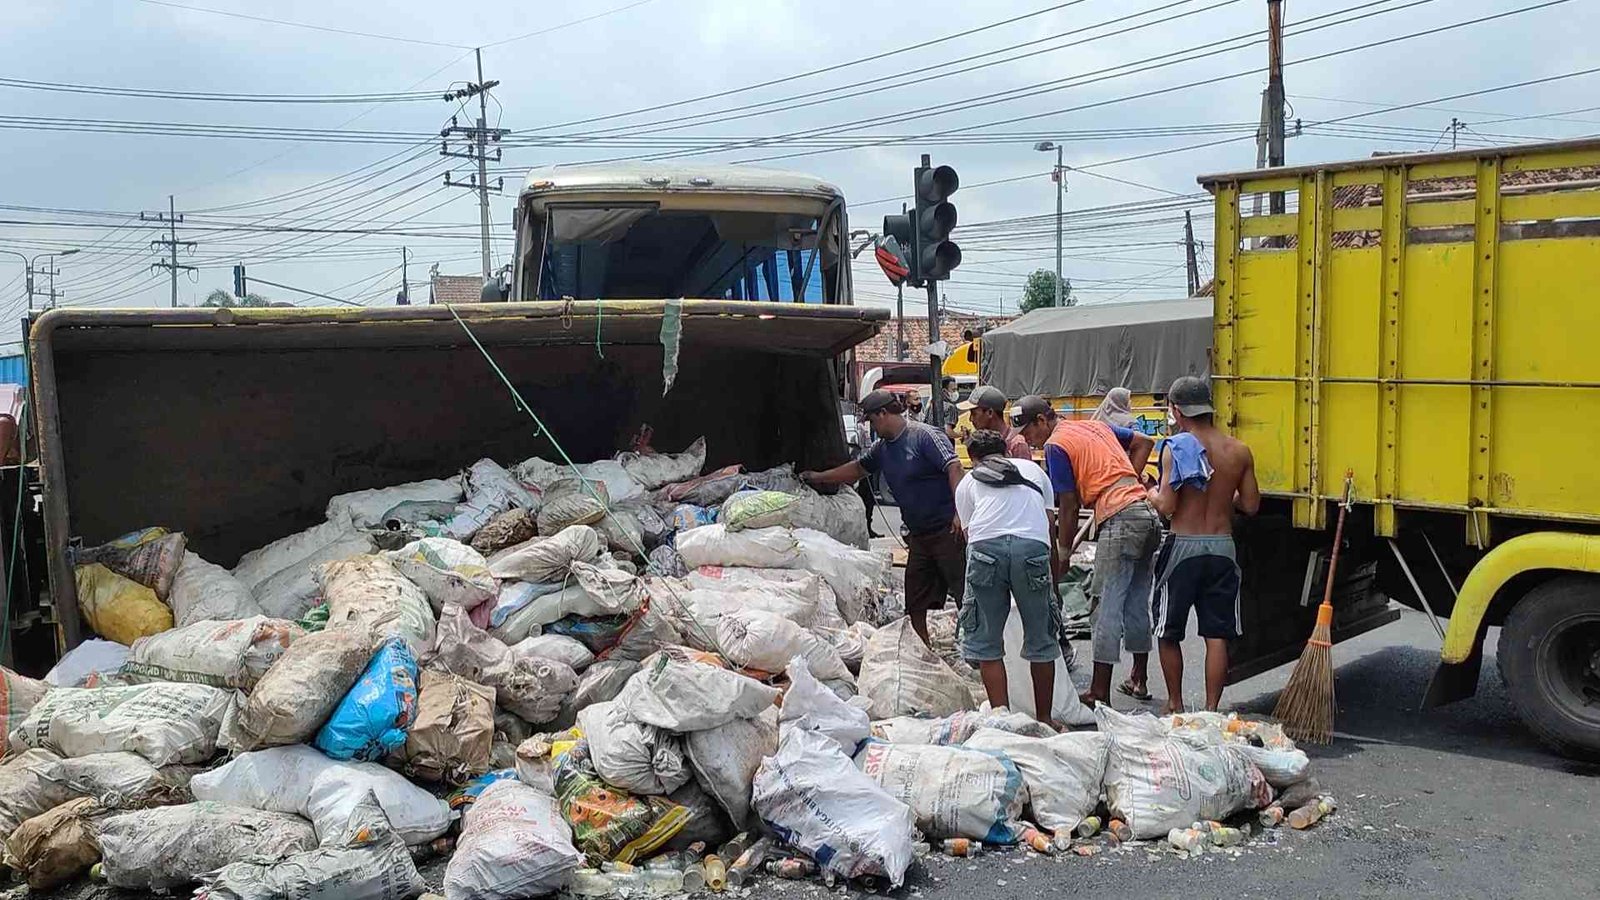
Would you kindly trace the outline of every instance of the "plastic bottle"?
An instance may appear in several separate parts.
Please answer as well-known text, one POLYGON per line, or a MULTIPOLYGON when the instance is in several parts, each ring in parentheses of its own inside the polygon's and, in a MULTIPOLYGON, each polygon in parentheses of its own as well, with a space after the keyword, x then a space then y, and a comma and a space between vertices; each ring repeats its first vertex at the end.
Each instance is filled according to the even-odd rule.
POLYGON ((1093 836, 1101 830, 1102 824, 1101 819, 1096 816, 1087 816, 1077 826, 1075 830, 1076 835, 1083 838, 1088 838, 1093 836))
POLYGON ((715 854, 709 854, 704 858, 703 867, 706 887, 713 892, 720 892, 724 890, 727 884, 727 877, 726 866, 723 860, 715 854))
POLYGON ((1228 847, 1237 846, 1245 843, 1245 835, 1241 829, 1223 826, 1211 830, 1210 834, 1212 843, 1218 847, 1228 847))
POLYGON ((645 889, 654 896, 665 896, 685 893, 685 874, 682 870, 674 868, 647 868, 642 872, 645 889))
POLYGON ((703 862, 695 861, 687 866, 683 871, 683 887, 686 892, 693 893, 702 891, 706 885, 706 871, 703 862))
POLYGON ((1056 848, 1051 837, 1032 827, 1027 827, 1021 833, 1020 840, 1036 852, 1046 855, 1054 855, 1056 848))
POLYGON ((1211 843, 1210 834, 1206 831, 1190 827, 1183 829, 1175 828, 1170 830, 1167 837, 1169 845, 1182 852, 1193 853, 1203 852, 1211 843))
POLYGON ((761 838, 750 845, 736 858, 727 870, 728 884, 735 889, 741 887, 762 864, 770 853, 771 843, 768 838, 761 838))
POLYGON ((1335 809, 1336 805, 1331 798, 1324 797, 1300 807, 1289 814, 1288 819, 1290 826, 1298 830, 1309 828, 1335 809))
POLYGON ((1119 841, 1124 842, 1131 841, 1133 837, 1131 829, 1123 820, 1112 818, 1106 826, 1109 832, 1119 841))
POLYGON ((770 860, 765 865, 765 871, 776 877, 789 880, 803 880, 817 873, 817 866, 812 860, 800 857, 789 857, 789 858, 770 860))
POLYGON ((717 855, 726 862, 730 864, 737 860, 754 842, 748 832, 740 832, 728 841, 718 850, 717 855))
POLYGON ((603 897, 612 893, 612 887, 610 881, 603 872, 590 868, 583 868, 573 872, 568 884, 568 890, 574 895, 584 897, 603 897))
POLYGON ((1264 809, 1258 814, 1258 823, 1265 828, 1277 828, 1286 820, 1287 814, 1283 807, 1275 804, 1264 809))
POLYGON ((966 838, 950 838, 943 841, 941 847, 944 853, 953 857, 976 857, 982 855, 983 849, 982 842, 966 838))

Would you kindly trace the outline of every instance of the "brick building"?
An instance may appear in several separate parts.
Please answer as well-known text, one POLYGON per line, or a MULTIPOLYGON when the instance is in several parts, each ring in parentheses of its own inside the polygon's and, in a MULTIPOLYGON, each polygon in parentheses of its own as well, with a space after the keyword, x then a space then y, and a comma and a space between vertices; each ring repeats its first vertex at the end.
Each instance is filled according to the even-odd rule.
MULTIPOLYGON (((1014 320, 1016 316, 997 316, 947 315, 940 318, 941 337, 953 348, 963 342, 963 331, 980 330, 1002 326, 1014 320)), ((858 363, 878 363, 896 361, 895 344, 898 334, 896 321, 892 316, 879 334, 856 348, 856 358, 858 363)), ((908 346, 906 357, 910 361, 925 360, 924 351, 929 342, 926 316, 917 317, 907 316, 905 320, 906 342, 908 346)))

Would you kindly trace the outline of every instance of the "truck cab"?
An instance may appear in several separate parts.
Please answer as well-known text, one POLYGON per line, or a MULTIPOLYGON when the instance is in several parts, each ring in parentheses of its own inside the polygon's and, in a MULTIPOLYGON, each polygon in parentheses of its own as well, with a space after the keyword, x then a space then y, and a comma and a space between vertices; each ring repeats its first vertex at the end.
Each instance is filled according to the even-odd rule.
POLYGON ((529 173, 515 213, 516 251, 509 294, 511 300, 526 301, 620 297, 671 297, 835 304, 850 303, 850 269, 845 251, 848 235, 843 195, 836 186, 809 175, 732 166, 627 165, 553 167, 529 173))

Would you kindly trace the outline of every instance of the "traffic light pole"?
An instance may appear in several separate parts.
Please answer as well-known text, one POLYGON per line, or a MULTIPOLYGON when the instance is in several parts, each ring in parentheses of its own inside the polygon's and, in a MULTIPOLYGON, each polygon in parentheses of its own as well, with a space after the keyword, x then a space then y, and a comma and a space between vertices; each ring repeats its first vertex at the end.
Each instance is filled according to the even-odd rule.
MULTIPOLYGON (((937 282, 934 278, 927 278, 926 285, 928 310, 927 317, 929 336, 930 370, 930 383, 931 393, 929 406, 931 423, 942 432, 944 423, 943 398, 941 387, 942 369, 942 356, 938 353, 940 336, 937 282)), ((931 168, 931 155, 921 154, 921 168, 925 170, 931 168)), ((916 244, 920 255, 922 245, 920 241, 916 244)))
POLYGON ((929 279, 926 285, 928 309, 931 396, 929 408, 930 412, 930 424, 942 432, 944 424, 943 397, 941 388, 942 368, 942 357, 937 353, 940 335, 937 282, 929 279))
MULTIPOLYGON (((896 360, 903 361, 906 356, 903 280, 896 285, 897 293, 896 305, 897 309, 897 339, 895 355, 896 360)), ((907 207, 903 202, 902 207, 902 215, 906 215, 907 207)))

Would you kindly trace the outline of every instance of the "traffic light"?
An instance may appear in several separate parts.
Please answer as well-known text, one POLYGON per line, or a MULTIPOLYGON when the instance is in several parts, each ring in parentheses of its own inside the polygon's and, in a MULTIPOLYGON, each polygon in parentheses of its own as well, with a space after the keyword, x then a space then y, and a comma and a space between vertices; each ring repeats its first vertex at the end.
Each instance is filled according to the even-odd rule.
POLYGON ((903 212, 884 216, 882 234, 878 254, 880 266, 893 284, 907 282, 915 286, 922 286, 922 280, 918 272, 918 263, 913 248, 915 230, 914 213, 903 212), (885 247, 894 254, 901 266, 892 268, 885 264, 884 253, 885 247), (898 273, 899 268, 905 268, 905 273, 898 273))
POLYGON ((926 162, 915 170, 915 206, 914 217, 913 274, 921 281, 945 280, 961 261, 961 252, 958 246, 948 239, 957 224, 957 209, 947 199, 959 189, 959 178, 952 166, 928 166, 926 162))
POLYGON ((235 296, 242 299, 247 295, 247 284, 245 267, 242 264, 233 266, 233 272, 234 292, 235 296))
POLYGON ((949 237, 957 225, 957 209, 947 199, 959 189, 959 176, 951 166, 930 166, 928 158, 924 156, 922 165, 914 169, 915 207, 907 212, 884 216, 882 231, 885 243, 891 238, 897 243, 909 271, 904 281, 920 288, 930 281, 946 280, 961 261, 961 250, 949 237))

